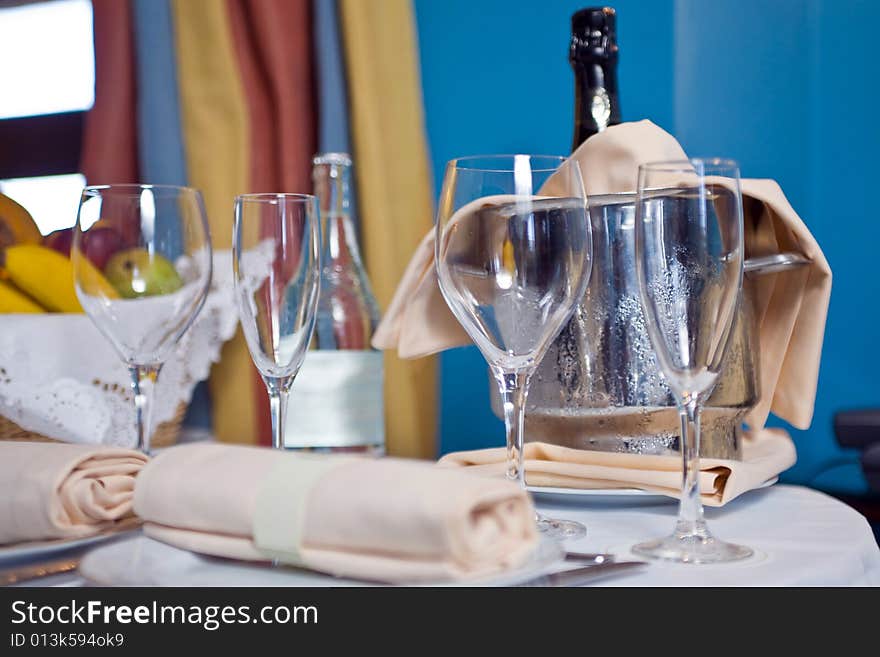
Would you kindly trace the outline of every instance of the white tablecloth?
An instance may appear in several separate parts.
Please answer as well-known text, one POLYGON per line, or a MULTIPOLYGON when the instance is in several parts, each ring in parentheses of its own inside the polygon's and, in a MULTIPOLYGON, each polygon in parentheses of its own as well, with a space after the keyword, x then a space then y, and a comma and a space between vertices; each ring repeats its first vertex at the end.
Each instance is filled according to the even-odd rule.
MULTIPOLYGON (((880 551, 867 520, 854 509, 823 493, 803 487, 778 484, 767 489, 749 492, 722 508, 706 509, 706 517, 712 532, 719 538, 747 545, 756 550, 757 556, 739 563, 720 565, 681 565, 656 562, 634 574, 597 582, 596 586, 880 586, 880 551)), ((561 504, 539 504, 543 513, 551 517, 579 520, 588 527, 586 538, 567 542, 566 547, 573 551, 623 553, 638 541, 670 534, 675 521, 677 504, 636 507, 615 505, 561 504)))
MULTIPOLYGON (((668 564, 656 562, 638 572, 597 582, 593 585, 619 586, 880 586, 880 550, 864 517, 850 507, 820 492, 798 486, 776 485, 770 488, 751 492, 720 509, 706 509, 706 515, 713 532, 720 538, 743 543, 755 549, 758 556, 743 562, 717 566, 668 564)), ((671 531, 677 510, 676 503, 664 503, 647 506, 632 506, 625 503, 607 504, 585 497, 574 503, 539 503, 540 510, 548 516, 582 521, 589 529, 586 538, 566 542, 566 549, 583 552, 611 552, 622 556, 638 541, 667 534, 671 531)), ((76 586, 85 583, 78 575, 72 573, 32 581, 34 585, 76 586)), ((327 584, 329 580, 302 572, 302 585, 313 586, 327 584)))

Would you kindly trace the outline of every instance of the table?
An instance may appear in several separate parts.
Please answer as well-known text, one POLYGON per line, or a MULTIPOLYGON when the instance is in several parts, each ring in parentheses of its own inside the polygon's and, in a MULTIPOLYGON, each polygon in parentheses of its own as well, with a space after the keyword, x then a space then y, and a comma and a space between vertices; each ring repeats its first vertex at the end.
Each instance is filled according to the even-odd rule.
MULTIPOLYGON (((767 489, 749 492, 722 508, 706 508, 705 513, 711 531, 720 538, 745 544, 756 550, 757 556, 743 562, 719 565, 696 565, 656 563, 634 574, 597 582, 595 586, 850 586, 857 585, 880 586, 880 551, 867 520, 852 508, 823 493, 803 487, 777 484, 767 489)), ((671 532, 677 512, 676 504, 638 507, 602 506, 539 504, 542 511, 550 516, 581 521, 589 528, 586 538, 567 542, 566 547, 575 551, 621 553, 640 540, 666 535, 671 532)))
MULTIPOLYGON (((767 489, 750 492, 722 508, 706 508, 706 516, 714 533, 722 538, 743 543, 755 549, 758 556, 744 562, 713 566, 678 565, 656 562, 638 572, 594 583, 603 586, 880 586, 880 550, 864 517, 850 507, 820 492, 799 486, 776 485, 767 489)), ((599 504, 582 501, 577 503, 539 503, 539 509, 548 515, 581 521, 589 528, 586 538, 566 542, 566 547, 572 551, 625 553, 637 541, 666 534, 672 529, 677 509, 673 502, 639 506, 599 504)), ((86 582, 73 573, 33 581, 40 586, 80 586, 86 582)), ((303 585, 318 585, 319 579, 303 573, 303 585)))

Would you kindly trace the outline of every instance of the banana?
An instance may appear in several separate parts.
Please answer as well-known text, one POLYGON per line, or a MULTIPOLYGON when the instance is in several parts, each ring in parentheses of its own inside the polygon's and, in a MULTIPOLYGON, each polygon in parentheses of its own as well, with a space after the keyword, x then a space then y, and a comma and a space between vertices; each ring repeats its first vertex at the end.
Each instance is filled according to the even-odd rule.
POLYGON ((0 313, 43 313, 47 311, 43 308, 12 286, 0 280, 0 313))
MULTIPOLYGON (((21 290, 34 299, 50 311, 68 313, 79 313, 84 312, 75 293, 73 265, 68 258, 51 249, 38 245, 25 244, 7 247, 3 253, 3 259, 0 263, 9 279, 21 290)), ((108 298, 118 298, 118 294, 98 270, 83 258, 84 274, 81 278, 81 284, 94 295, 99 291, 108 298)))
POLYGON ((83 291, 91 296, 102 297, 109 299, 120 299, 119 291, 110 283, 102 272, 96 267, 92 263, 88 258, 82 255, 77 263, 80 270, 80 286, 83 291))
POLYGON ((0 194, 0 248, 18 244, 38 244, 41 240, 41 234, 33 219, 27 210, 10 197, 0 194))
POLYGON ((75 294, 72 264, 68 258, 48 248, 36 245, 17 245, 6 248, 3 266, 9 279, 21 290, 36 300, 50 311, 72 313, 84 312, 75 294))

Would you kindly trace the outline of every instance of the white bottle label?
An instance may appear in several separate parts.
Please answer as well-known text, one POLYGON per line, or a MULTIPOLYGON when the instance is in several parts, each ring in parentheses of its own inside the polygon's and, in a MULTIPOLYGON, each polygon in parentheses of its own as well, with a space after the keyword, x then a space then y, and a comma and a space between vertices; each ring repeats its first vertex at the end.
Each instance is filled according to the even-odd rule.
POLYGON ((285 431, 285 448, 328 448, 384 445, 383 356, 381 352, 366 350, 309 350, 291 389, 285 431))

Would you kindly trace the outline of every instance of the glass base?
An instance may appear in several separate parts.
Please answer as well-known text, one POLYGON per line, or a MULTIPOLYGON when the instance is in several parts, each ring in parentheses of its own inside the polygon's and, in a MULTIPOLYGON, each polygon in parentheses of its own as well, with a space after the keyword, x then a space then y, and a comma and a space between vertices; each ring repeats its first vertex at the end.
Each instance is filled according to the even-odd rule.
POLYGON ((582 524, 575 521, 551 519, 539 515, 535 518, 538 530, 543 536, 559 540, 568 539, 580 538, 585 536, 587 532, 586 527, 582 524))
POLYGON ((732 562, 748 558, 754 554, 753 550, 745 546, 725 542, 715 538, 705 530, 687 534, 677 533, 667 537, 638 544, 631 549, 633 553, 638 556, 681 563, 689 563, 706 564, 732 562))

